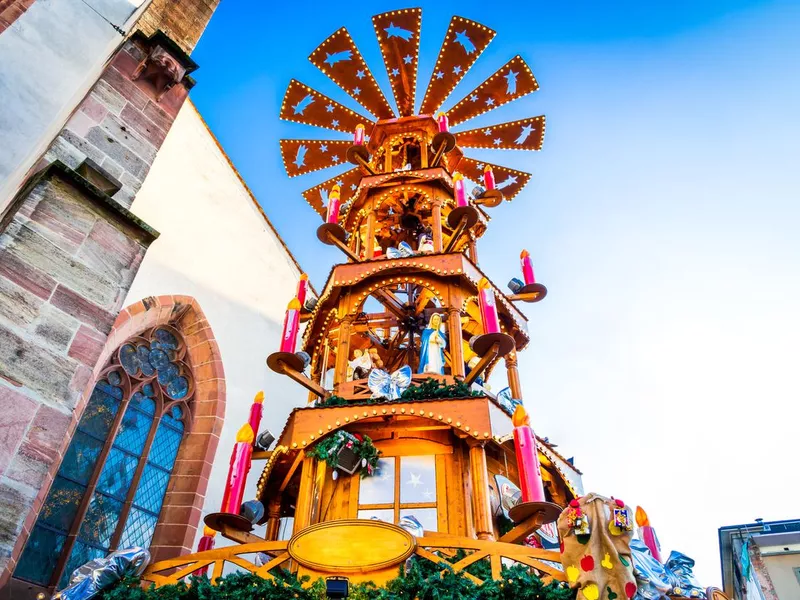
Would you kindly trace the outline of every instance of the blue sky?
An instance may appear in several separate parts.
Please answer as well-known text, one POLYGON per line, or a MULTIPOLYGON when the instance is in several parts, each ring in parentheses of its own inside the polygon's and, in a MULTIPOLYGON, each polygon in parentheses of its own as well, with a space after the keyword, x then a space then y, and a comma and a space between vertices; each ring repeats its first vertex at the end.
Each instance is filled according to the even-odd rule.
MULTIPOLYGON (((532 68, 542 88, 537 93, 468 123, 472 127, 543 114, 548 117, 544 148, 540 153, 488 152, 471 154, 534 173, 531 183, 515 201, 493 210, 490 228, 479 247, 481 266, 498 284, 518 275, 518 255, 523 246, 531 252, 539 279, 549 287, 546 301, 526 308, 533 342, 521 359, 525 399, 538 434, 549 436, 584 472, 585 488, 644 506, 666 549, 678 549, 698 559, 697 572, 705 584, 720 583, 716 527, 755 519, 798 518, 797 433, 800 416, 800 315, 797 298, 800 294, 800 151, 800 4, 730 0, 723 2, 424 2, 419 86, 425 85, 452 13, 485 23, 499 34, 450 99, 453 103, 518 52, 532 68)), ((242 0, 222 2, 193 56, 200 65, 193 100, 318 289, 339 254, 315 241, 318 219, 299 193, 334 174, 333 170, 289 180, 281 168, 279 137, 337 138, 338 134, 278 121, 279 103, 292 76, 353 107, 351 100, 306 60, 313 49, 339 26, 346 25, 385 91, 389 90, 370 19, 373 14, 416 4, 269 3, 242 0)))

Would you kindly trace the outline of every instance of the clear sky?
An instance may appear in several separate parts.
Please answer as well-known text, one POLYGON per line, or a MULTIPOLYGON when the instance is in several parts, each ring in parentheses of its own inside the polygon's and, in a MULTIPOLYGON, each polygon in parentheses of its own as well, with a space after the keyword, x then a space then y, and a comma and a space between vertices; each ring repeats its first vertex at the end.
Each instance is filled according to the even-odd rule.
MULTIPOLYGON (((679 549, 698 560, 696 572, 706 586, 720 582, 716 528, 744 522, 800 517, 800 479, 797 475, 800 414, 800 116, 800 3, 787 1, 544 2, 424 2, 419 84, 426 84, 451 15, 456 14, 485 23, 499 34, 450 99, 453 103, 518 52, 532 68, 542 88, 536 93, 466 124, 468 128, 546 113, 547 127, 543 152, 473 151, 473 155, 534 173, 532 181, 515 201, 492 210, 490 228, 479 247, 481 266, 499 285, 518 275, 518 252, 526 247, 549 294, 545 302, 525 307, 533 342, 521 358, 524 395, 537 433, 548 437, 583 470, 586 489, 644 506, 666 549, 679 549)), ((292 76, 351 106, 348 97, 306 60, 311 51, 339 26, 346 25, 387 94, 389 89, 370 19, 373 14, 415 4, 224 0, 193 55, 201 67, 191 97, 319 290, 339 253, 315 241, 319 219, 300 196, 301 191, 334 175, 335 169, 289 180, 281 168, 279 137, 345 138, 335 133, 278 121, 279 103, 292 76)))

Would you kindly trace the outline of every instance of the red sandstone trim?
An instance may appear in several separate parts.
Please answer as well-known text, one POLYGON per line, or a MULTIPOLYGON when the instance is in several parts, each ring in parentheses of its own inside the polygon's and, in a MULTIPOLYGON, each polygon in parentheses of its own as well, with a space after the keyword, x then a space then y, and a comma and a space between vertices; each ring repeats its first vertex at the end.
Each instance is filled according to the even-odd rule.
POLYGON ((29 7, 33 4, 35 0, 0 0, 0 33, 12 25, 20 16, 26 12, 29 7))

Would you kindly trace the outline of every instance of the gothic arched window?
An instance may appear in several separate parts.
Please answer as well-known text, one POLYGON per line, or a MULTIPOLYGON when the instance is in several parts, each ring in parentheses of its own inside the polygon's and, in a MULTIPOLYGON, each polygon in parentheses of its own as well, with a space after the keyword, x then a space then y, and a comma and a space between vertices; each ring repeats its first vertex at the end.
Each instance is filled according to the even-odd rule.
POLYGON ((100 374, 14 572, 14 577, 43 586, 65 586, 73 570, 91 559, 106 556, 110 550, 134 546, 148 547, 153 536, 170 477, 185 429, 191 421, 190 409, 194 386, 191 371, 184 361, 186 346, 178 330, 164 324, 130 339, 117 349, 109 364, 100 374))

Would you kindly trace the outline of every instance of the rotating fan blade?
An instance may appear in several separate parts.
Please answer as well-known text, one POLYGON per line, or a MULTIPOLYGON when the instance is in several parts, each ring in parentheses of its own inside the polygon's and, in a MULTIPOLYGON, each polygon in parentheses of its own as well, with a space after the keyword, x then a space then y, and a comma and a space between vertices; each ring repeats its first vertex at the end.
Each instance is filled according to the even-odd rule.
POLYGON ((496 32, 476 22, 455 15, 451 20, 420 108, 420 114, 434 114, 472 66, 494 37, 496 32))
POLYGON ((388 102, 354 43, 347 30, 343 27, 332 34, 309 56, 309 60, 318 68, 373 115, 379 118, 391 118, 395 116, 388 102))
POLYGON ((510 200, 514 198, 530 180, 531 174, 506 167, 489 163, 479 161, 465 156, 458 162, 458 171, 462 173, 465 177, 477 183, 482 182, 485 165, 489 165, 492 169, 496 180, 496 188, 502 192, 505 199, 510 200))
POLYGON ((421 8, 392 11, 374 16, 372 20, 396 103, 401 117, 414 114, 421 22, 421 8))
POLYGON ((375 123, 370 119, 366 118, 295 79, 292 79, 284 97, 280 113, 280 118, 288 121, 310 125, 342 132, 352 134, 358 124, 363 124, 368 132, 375 123))
POLYGON ((337 184, 341 187, 340 197, 342 204, 348 202, 355 192, 362 177, 360 169, 356 167, 304 191, 302 195, 308 203, 323 219, 326 217, 328 194, 333 185, 337 184))
POLYGON ((455 133, 458 146, 462 147, 525 150, 540 150, 542 146, 545 127, 545 116, 539 116, 455 133))
POLYGON ((464 122, 537 90, 538 84, 531 70, 520 56, 516 56, 480 85, 468 94, 446 113, 451 126, 464 122))
POLYGON ((289 177, 293 177, 337 165, 346 163, 345 151, 352 144, 348 141, 332 140, 298 140, 280 139, 280 145, 282 158, 285 169, 289 177))

